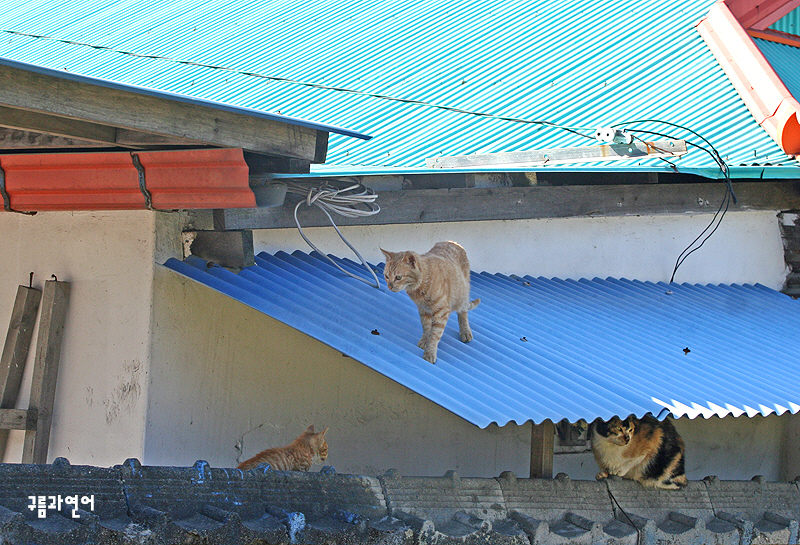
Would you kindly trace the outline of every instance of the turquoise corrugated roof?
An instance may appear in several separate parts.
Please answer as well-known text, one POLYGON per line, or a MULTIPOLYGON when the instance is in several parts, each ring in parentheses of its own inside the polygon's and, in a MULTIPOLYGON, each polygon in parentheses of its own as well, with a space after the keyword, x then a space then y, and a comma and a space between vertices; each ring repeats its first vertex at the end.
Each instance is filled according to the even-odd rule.
POLYGON ((800 7, 792 11, 783 17, 768 28, 797 35, 800 35, 800 7))
POLYGON ((755 39, 755 41, 767 60, 773 67, 792 95, 800 100, 800 48, 788 45, 761 39, 755 39))
MULTIPOLYGON (((177 2, 170 0, 110 0, 69 3, 53 0, 5 0, 0 15, 0 56, 52 68, 351 128, 375 137, 367 143, 332 134, 327 162, 345 172, 352 165, 380 168, 424 168, 426 157, 585 145, 593 143, 575 134, 544 125, 511 121, 495 117, 545 121, 593 131, 597 126, 644 119, 658 119, 685 126, 706 137, 732 166, 758 164, 795 165, 759 127, 694 27, 714 0, 641 0, 633 3, 608 0, 480 0, 307 0, 301 3, 284 1, 212 0, 177 2)), ((672 163, 685 168, 712 168, 716 165, 707 154, 693 148, 688 155, 672 163)), ((664 124, 647 122, 629 126, 700 142, 693 134, 664 124)), ((651 159, 641 164, 670 168, 665 162, 651 159)))
MULTIPOLYGON (((482 428, 494 423, 591 420, 599 416, 642 414, 689 416, 764 415, 800 412, 800 376, 797 372, 797 355, 800 351, 800 302, 760 285, 701 285, 653 283, 619 279, 566 280, 472 272, 471 295, 482 301, 469 315, 475 339, 466 345, 459 340, 456 319, 452 315, 441 341, 435 366, 424 360, 417 344, 421 331, 417 308, 406 293, 391 293, 382 282, 380 290, 345 275, 317 254, 295 253, 258 254, 256 264, 236 274, 195 257, 182 261, 170 259, 164 265, 270 316, 330 346, 482 428)), ((371 281, 369 274, 355 262, 332 258, 349 272, 371 281)), ((380 278, 383 264, 376 267, 380 278)))

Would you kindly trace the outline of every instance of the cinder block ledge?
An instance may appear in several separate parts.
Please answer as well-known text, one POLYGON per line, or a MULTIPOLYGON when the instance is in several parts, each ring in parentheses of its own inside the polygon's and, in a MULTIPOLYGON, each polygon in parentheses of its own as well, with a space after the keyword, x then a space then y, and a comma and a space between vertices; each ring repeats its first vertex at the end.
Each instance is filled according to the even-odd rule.
POLYGON ((749 481, 722 481, 712 476, 676 491, 647 489, 634 482, 613 478, 603 481, 573 481, 563 473, 552 479, 520 479, 508 471, 495 478, 468 478, 451 471, 440 477, 404 476, 393 470, 381 476, 339 475, 330 465, 311 473, 273 471, 267 467, 247 471, 212 467, 202 460, 189 467, 144 466, 134 458, 114 467, 73 466, 62 457, 49 464, 0 464, 0 543, 11 545, 51 545, 147 543, 192 544, 364 544, 401 545, 496 544, 500 545, 669 543, 674 545, 706 543, 739 545, 797 543, 800 517, 800 490, 797 482, 768 482, 758 476, 749 481))

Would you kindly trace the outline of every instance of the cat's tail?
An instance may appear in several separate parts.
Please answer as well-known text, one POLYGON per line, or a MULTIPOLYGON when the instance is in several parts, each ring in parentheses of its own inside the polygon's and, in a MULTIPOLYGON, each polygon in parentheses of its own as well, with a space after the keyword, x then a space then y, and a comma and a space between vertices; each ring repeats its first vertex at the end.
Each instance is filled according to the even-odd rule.
POLYGON ((478 306, 480 304, 481 300, 478 298, 475 299, 470 302, 470 304, 468 310, 472 310, 478 306))

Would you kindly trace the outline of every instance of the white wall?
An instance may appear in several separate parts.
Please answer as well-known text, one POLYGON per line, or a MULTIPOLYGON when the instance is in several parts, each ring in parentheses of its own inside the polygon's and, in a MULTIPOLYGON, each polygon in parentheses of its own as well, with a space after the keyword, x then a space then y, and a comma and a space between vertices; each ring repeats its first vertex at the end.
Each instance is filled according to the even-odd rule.
MULTIPOLYGON (((70 281, 71 287, 57 386, 48 462, 61 455, 73 463, 107 466, 123 462, 128 457, 142 455, 149 361, 150 300, 154 252, 154 214, 146 211, 124 212, 43 212, 30 216, 0 212, 0 279, 0 329, 5 337, 18 285, 28 285, 29 273, 35 272, 33 286, 40 288, 54 273, 60 281, 70 281)), ((27 363, 18 408, 27 408, 38 325, 27 363)), ((12 430, 4 462, 20 462, 24 432, 12 430)))
MULTIPOLYGON (((669 281, 677 257, 706 227, 712 218, 709 214, 555 219, 399 225, 364 227, 341 227, 343 234, 370 263, 378 263, 384 260, 379 248, 395 251, 407 249, 424 252, 439 240, 454 240, 466 248, 473 270, 561 278, 621 277, 652 281, 669 281)), ((674 278, 678 283, 761 283, 776 290, 782 287, 786 272, 776 212, 728 212, 718 229, 702 248, 687 258, 674 278)), ((295 229, 254 231, 255 251, 312 251, 295 229)), ((331 227, 303 229, 312 242, 324 252, 357 260, 331 227)))

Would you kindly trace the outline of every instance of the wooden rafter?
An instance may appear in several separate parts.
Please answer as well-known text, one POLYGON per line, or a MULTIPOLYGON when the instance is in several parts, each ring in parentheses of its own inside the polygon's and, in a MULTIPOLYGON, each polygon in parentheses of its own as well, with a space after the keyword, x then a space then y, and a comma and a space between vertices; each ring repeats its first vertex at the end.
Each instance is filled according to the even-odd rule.
MULTIPOLYGON (((478 188, 420 189, 377 192, 381 212, 372 216, 356 218, 336 216, 337 225, 371 225, 550 218, 590 216, 597 217, 651 214, 714 213, 726 190, 721 182, 702 183, 550 186, 478 188)), ((731 204, 730 210, 775 210, 800 208, 800 185, 794 182, 737 182, 733 184, 739 204, 731 204)), ((283 206, 264 209, 215 210, 214 215, 215 226, 225 230, 279 228, 295 228, 294 203, 287 200, 283 206)), ((330 226, 328 218, 316 210, 301 210, 298 215, 304 227, 330 226)))

